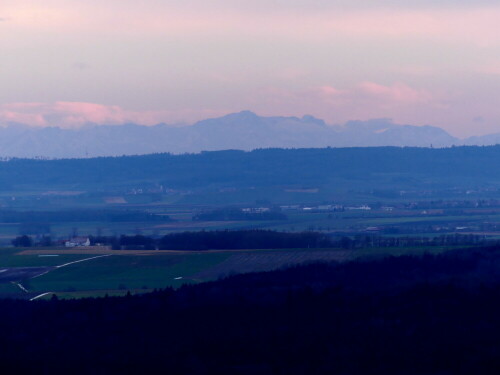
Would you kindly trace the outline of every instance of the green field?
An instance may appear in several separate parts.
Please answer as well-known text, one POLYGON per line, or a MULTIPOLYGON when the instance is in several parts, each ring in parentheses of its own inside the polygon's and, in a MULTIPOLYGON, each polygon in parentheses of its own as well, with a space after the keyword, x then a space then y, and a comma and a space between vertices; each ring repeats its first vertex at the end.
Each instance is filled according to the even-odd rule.
MULTIPOLYGON (((31 293, 40 294, 52 291, 62 298, 74 298, 124 295, 129 291, 133 293, 144 293, 156 289, 171 287, 177 288, 187 283, 194 283, 212 280, 222 276, 236 273, 262 271, 277 269, 293 264, 320 261, 347 261, 359 258, 379 257, 388 255, 421 254, 425 252, 438 253, 451 250, 451 247, 442 247, 422 248, 415 247, 411 248, 376 248, 356 250, 328 249, 258 250, 242 250, 215 252, 177 252, 148 255, 141 255, 136 252, 129 255, 122 254, 99 258, 62 267, 36 278, 20 281, 31 293)), ((55 266, 79 260, 93 257, 93 255, 75 254, 52 256, 30 255, 18 255, 17 249, 0 249, 0 267, 18 267, 55 266)), ((4 282, 0 287, 0 293, 21 293, 17 286, 4 282)))
POLYGON ((230 255, 218 253, 209 253, 205 254, 179 255, 149 255, 145 256, 137 255, 119 255, 101 258, 68 266, 54 271, 40 277, 30 280, 30 290, 41 292, 49 291, 62 292, 113 290, 146 289, 173 287, 178 287, 187 282, 194 282, 189 277, 198 272, 222 261, 230 255), (176 280, 180 277, 184 278, 176 280))
POLYGON ((15 255, 21 250, 13 248, 8 248, 6 249, 0 249, 0 267, 33 267, 54 266, 78 260, 88 258, 88 256, 79 254, 63 255, 58 255, 57 257, 53 257, 36 255, 15 255))

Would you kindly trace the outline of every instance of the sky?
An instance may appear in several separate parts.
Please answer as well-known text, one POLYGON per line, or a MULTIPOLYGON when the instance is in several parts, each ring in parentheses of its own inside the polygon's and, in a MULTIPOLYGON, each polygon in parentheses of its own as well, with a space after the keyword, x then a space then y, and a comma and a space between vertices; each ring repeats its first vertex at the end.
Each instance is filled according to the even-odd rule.
POLYGON ((204 0, 1 0, 0 5, 0 123, 17 122, 37 126, 79 127, 87 123, 116 124, 131 122, 148 125, 159 123, 192 123, 198 120, 250 109, 261 115, 300 116, 310 114, 334 124, 376 118, 391 118, 397 123, 438 126, 459 137, 500 132, 500 28, 500 1, 465 0, 204 0))

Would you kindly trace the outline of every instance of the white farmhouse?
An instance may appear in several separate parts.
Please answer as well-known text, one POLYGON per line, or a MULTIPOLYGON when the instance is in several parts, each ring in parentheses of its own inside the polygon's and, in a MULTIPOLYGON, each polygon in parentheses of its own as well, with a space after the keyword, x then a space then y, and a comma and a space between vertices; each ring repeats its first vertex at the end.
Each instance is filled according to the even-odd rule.
POLYGON ((90 239, 87 237, 74 237, 69 240, 65 242, 65 246, 68 247, 83 247, 90 246, 90 239))

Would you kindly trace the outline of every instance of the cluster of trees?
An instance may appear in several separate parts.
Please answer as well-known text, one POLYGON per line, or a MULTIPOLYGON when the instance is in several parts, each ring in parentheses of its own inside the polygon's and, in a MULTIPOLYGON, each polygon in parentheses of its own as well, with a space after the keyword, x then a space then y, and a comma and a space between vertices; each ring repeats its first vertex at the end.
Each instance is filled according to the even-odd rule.
POLYGON ((276 249, 299 248, 324 248, 331 247, 332 243, 330 239, 327 235, 315 232, 300 232, 296 233, 272 231, 268 230, 244 230, 230 231, 227 230, 223 231, 208 231, 176 233, 167 235, 161 238, 158 243, 159 249, 170 250, 199 250, 222 249, 276 249))
POLYGON ((4 373, 69 373, 76 374, 103 373, 169 373, 181 375, 218 374, 222 375, 383 374, 389 375, 410 374, 497 374, 500 370, 500 326, 498 318, 500 311, 500 252, 498 247, 469 249, 437 256, 427 255, 420 257, 409 256, 339 264, 310 264, 278 271, 234 276, 226 279, 197 285, 186 285, 177 290, 167 289, 144 295, 76 300, 24 301, 0 300, 0 362, 4 373))
POLYGON ((32 238, 31 237, 26 235, 21 235, 23 236, 19 236, 12 240, 12 242, 13 246, 18 247, 29 247, 33 246, 34 242, 32 238))
POLYGON ((148 250, 156 249, 163 250, 194 250, 199 251, 217 249, 215 250, 232 249, 275 249, 298 248, 325 248, 333 246, 331 240, 324 234, 312 232, 290 233, 280 232, 265 230, 239 230, 233 231, 226 230, 222 231, 206 231, 175 233, 156 238, 141 235, 129 236, 123 235, 119 237, 90 237, 91 243, 99 243, 108 245, 117 250, 121 249, 148 250))
MULTIPOLYGON (((157 240, 147 236, 140 235, 130 236, 123 235, 118 238, 113 238, 107 243, 115 250, 122 250, 120 249, 129 250, 153 250, 157 249, 157 240)), ((97 242, 102 243, 106 243, 104 238, 91 238, 91 243, 95 243, 97 242)))
POLYGON ((283 220, 287 220, 287 216, 283 213, 279 211, 272 210, 263 212, 245 212, 241 209, 237 208, 228 208, 226 209, 222 209, 205 212, 200 213, 193 216, 193 221, 262 221, 283 220))

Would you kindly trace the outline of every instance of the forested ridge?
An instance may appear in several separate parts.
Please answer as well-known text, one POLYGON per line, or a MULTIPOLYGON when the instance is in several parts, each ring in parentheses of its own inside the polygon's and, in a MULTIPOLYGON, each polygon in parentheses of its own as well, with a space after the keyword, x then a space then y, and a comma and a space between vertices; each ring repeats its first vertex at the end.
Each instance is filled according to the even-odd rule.
POLYGON ((158 291, 146 295, 65 301, 54 300, 33 302, 6 300, 0 302, 0 367, 4 372, 108 374, 114 373, 232 374, 497 374, 500 369, 500 321, 499 247, 483 247, 450 252, 443 255, 405 256, 338 264, 310 264, 272 272, 233 276, 219 281, 158 291))
POLYGON ((231 184, 237 186, 259 186, 291 184, 323 184, 335 178, 362 179, 369 176, 373 179, 381 175, 390 175, 413 179, 423 176, 442 179, 455 178, 496 181, 500 178, 500 171, 497 167, 500 156, 500 146, 479 147, 469 146, 441 149, 385 147, 361 148, 288 149, 264 149, 248 152, 232 150, 179 155, 165 154, 157 154, 138 156, 108 157, 85 159, 40 160, 26 159, 16 159, 0 162, 0 189, 20 185, 49 185, 83 183, 115 183, 135 181, 156 181, 168 187, 189 187, 206 186, 210 184, 231 184))

